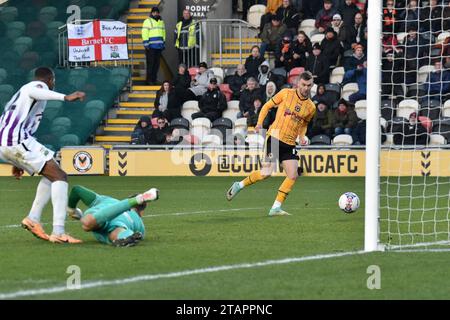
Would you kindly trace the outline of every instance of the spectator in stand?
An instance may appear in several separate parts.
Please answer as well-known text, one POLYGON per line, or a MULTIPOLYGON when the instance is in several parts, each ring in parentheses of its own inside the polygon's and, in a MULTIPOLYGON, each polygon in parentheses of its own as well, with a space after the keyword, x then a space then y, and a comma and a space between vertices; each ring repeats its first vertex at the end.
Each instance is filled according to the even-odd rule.
POLYGON ((175 93, 177 98, 180 103, 183 103, 188 100, 186 100, 186 93, 189 87, 190 87, 191 79, 186 65, 181 63, 178 67, 178 71, 176 75, 174 77, 172 81, 175 93))
POLYGON ((321 83, 325 83, 325 84, 329 82, 329 76, 330 74, 328 60, 321 52, 321 46, 319 43, 315 43, 313 47, 313 54, 307 58, 306 65, 306 70, 311 72, 313 75, 314 83, 318 84, 321 83))
POLYGON ((169 138, 171 129, 169 127, 167 121, 164 117, 159 117, 157 120, 157 128, 151 128, 148 143, 150 145, 161 145, 170 142, 169 138))
POLYGON ((311 1, 303 1, 302 5, 305 19, 315 19, 318 13, 323 7, 323 1, 313 1, 309 0, 311 1))
POLYGON ((407 84, 411 84, 416 82, 417 76, 417 70, 422 66, 428 64, 428 45, 429 41, 425 39, 417 33, 417 24, 412 24, 408 26, 408 34, 404 41, 405 72, 406 70, 405 83, 407 84))
POLYGON ((270 81, 266 84, 266 88, 263 94, 262 100, 264 105, 267 102, 278 92, 277 87, 275 83, 271 81, 270 81))
POLYGON ((333 4, 331 0, 324 0, 323 9, 321 9, 318 13, 316 17, 315 27, 317 28, 320 33, 324 33, 327 28, 331 26, 331 22, 333 17, 337 12, 335 8, 334 9, 333 4))
POLYGON ((428 76, 426 81, 424 85, 426 91, 430 98, 439 100, 443 103, 450 98, 450 70, 443 70, 442 60, 437 59, 434 63, 435 70, 431 72, 428 76))
POLYGON ((321 43, 322 50, 322 54, 326 57, 328 58, 328 65, 331 67, 336 66, 337 64, 338 59, 342 52, 342 47, 340 42, 337 37, 337 35, 333 28, 329 27, 326 31, 325 36, 321 43))
POLYGON ((142 116, 136 125, 131 135, 131 144, 136 145, 143 145, 148 144, 149 139, 150 135, 150 132, 152 128, 151 124, 151 120, 149 116, 142 116))
POLYGON ((295 35, 297 33, 300 21, 300 15, 297 9, 292 5, 291 0, 282 0, 282 5, 277 9, 276 14, 277 16, 281 17, 281 23, 283 23, 291 34, 291 36, 295 35))
POLYGON ((264 57, 262 56, 260 52, 260 48, 257 46, 253 46, 251 50, 251 54, 246 60, 245 64, 245 68, 249 77, 257 77, 259 73, 259 68, 261 64, 265 61, 264 57))
POLYGON ((191 87, 187 91, 187 100, 198 100, 205 94, 210 83, 210 80, 214 77, 214 73, 208 69, 207 65, 204 61, 199 64, 199 72, 191 83, 191 87))
POLYGON ((340 39, 343 44, 344 50, 349 50, 353 48, 357 44, 361 43, 364 37, 365 27, 364 21, 363 17, 361 13, 357 13, 354 18, 354 21, 350 24, 344 24, 341 31, 340 35, 340 39))
POLYGON ((264 91, 268 82, 270 81, 275 82, 278 88, 284 85, 284 79, 282 79, 275 74, 273 74, 270 70, 269 62, 268 61, 264 61, 259 68, 259 73, 257 79, 258 82, 261 89, 262 90, 264 91))
POLYGON ((331 23, 331 27, 336 33, 339 40, 340 38, 340 34, 343 29, 344 24, 342 18, 340 14, 336 13, 337 14, 333 15, 333 19, 331 23))
POLYGON ((393 33, 397 31, 396 28, 396 23, 398 19, 398 13, 394 6, 394 0, 387 0, 386 5, 386 6, 383 10, 383 19, 382 32, 385 33, 393 33))
MULTIPOLYGON (((247 115, 245 116, 247 119, 247 126, 249 127, 253 127, 257 125, 258 117, 262 107, 263 103, 262 104, 262 99, 259 97, 255 97, 253 101, 251 111, 247 112, 247 115)), ((265 118, 268 119, 268 117, 265 118)))
POLYGON ((233 100, 239 100, 241 95, 242 90, 245 88, 247 82, 248 76, 244 65, 240 64, 239 66, 238 64, 235 74, 232 76, 227 78, 227 81, 232 92, 233 92, 232 99, 233 100))
POLYGON ((272 15, 276 14, 276 13, 278 9, 282 4, 282 0, 267 0, 266 8, 266 12, 265 13, 261 18, 261 20, 259 30, 259 35, 260 35, 264 27, 267 23, 270 23, 272 15))
POLYGON ((164 81, 161 87, 156 96, 155 102, 154 103, 155 109, 152 115, 153 118, 158 117, 164 117, 170 121, 181 116, 181 104, 178 99, 174 90, 169 81, 164 81))
POLYGON ((328 93, 324 84, 318 84, 316 94, 312 99, 312 100, 316 105, 320 103, 324 103, 326 105, 331 107, 336 101, 333 101, 333 99, 328 93))
POLYGON ((348 58, 344 61, 344 69, 346 72, 350 70, 356 69, 357 65, 362 65, 366 60, 367 59, 365 55, 364 54, 364 50, 362 45, 356 44, 353 49, 354 52, 352 56, 348 58))
POLYGON ((350 26, 354 24, 354 18, 356 14, 360 12, 359 8, 353 3, 353 0, 345 0, 345 2, 340 5, 339 8, 339 12, 341 15, 343 20, 344 26, 350 26))
POLYGON ((448 29, 443 29, 443 23, 444 9, 442 5, 438 4, 438 0, 430 0, 429 7, 424 7, 421 11, 420 32, 430 32, 436 36, 443 31, 448 31, 448 29))
POLYGON ((261 99, 261 92, 258 86, 257 82, 254 78, 250 77, 247 81, 246 88, 241 92, 239 107, 240 111, 238 115, 238 118, 246 117, 247 119, 254 114, 254 107, 253 103, 256 97, 261 99))
POLYGON ((199 55, 198 49, 199 41, 199 26, 196 22, 192 17, 191 13, 188 9, 184 9, 182 14, 182 18, 176 25, 174 34, 175 46, 178 52, 178 59, 179 63, 186 63, 191 66, 197 65, 200 62, 198 61, 199 55))
POLYGON ((338 108, 331 114, 333 115, 332 120, 332 130, 334 130, 334 136, 332 137, 342 134, 347 134, 352 135, 352 130, 356 127, 358 120, 356 113, 353 109, 349 107, 348 103, 343 99, 339 100, 338 108))
POLYGON ((417 113, 414 112, 410 114, 408 122, 404 122, 402 125, 393 128, 394 133, 393 140, 396 145, 423 145, 428 144, 429 136, 426 128, 420 122, 417 117, 417 113))
POLYGON ((261 56, 264 57, 266 50, 274 51, 277 45, 287 30, 286 26, 281 23, 281 18, 277 15, 273 15, 271 19, 271 23, 265 25, 261 34, 261 56))
POLYGON ((393 52, 388 52, 390 53, 385 54, 382 60, 382 96, 388 96, 383 98, 392 98, 392 95, 399 96, 403 96, 404 94, 402 85, 401 85, 404 81, 404 66, 403 59, 397 58, 393 52))
MULTIPOLYGON (((359 120, 357 125, 353 131, 352 133, 353 143, 355 145, 366 145, 366 120, 359 120)), ((387 140, 385 128, 382 126, 380 126, 381 138, 381 144, 382 144, 387 140)))
POLYGON ((294 62, 293 57, 293 47, 291 41, 291 39, 289 35, 285 35, 275 51, 275 68, 284 68, 288 73, 293 67, 294 62))
POLYGON ((409 2, 406 8, 406 10, 402 11, 399 15, 399 28, 398 26, 399 31, 403 32, 407 32, 407 25, 411 24, 412 23, 418 24, 419 23, 421 11, 422 9, 417 7, 417 0, 409 0, 409 2))
POLYGON ((402 48, 398 46, 398 42, 397 37, 395 34, 384 34, 382 40, 382 42, 383 54, 392 53, 398 54, 404 50, 402 48))
POLYGON ((365 61, 362 65, 358 65, 356 69, 350 70, 345 73, 343 83, 345 84, 351 82, 356 82, 358 85, 358 92, 354 93, 349 96, 349 102, 354 103, 357 101, 366 99, 367 81, 367 62, 365 61))
POLYGON ((247 19, 248 9, 249 11, 250 7, 256 4, 258 4, 259 1, 257 0, 242 0, 242 6, 243 12, 242 20, 246 21, 247 19))
POLYGON ((293 49, 293 67, 306 67, 306 61, 308 57, 312 55, 312 45, 310 40, 307 35, 303 31, 299 31, 296 42, 294 40, 292 51, 293 49))
POLYGON ((223 112, 227 107, 227 103, 226 98, 222 92, 218 89, 217 78, 211 78, 209 85, 206 92, 200 99, 199 104, 200 112, 192 114, 192 119, 204 117, 208 118, 212 122, 221 117, 223 112))
POLYGON ((322 134, 331 137, 331 133, 333 117, 333 114, 331 110, 329 110, 328 105, 322 101, 317 104, 317 110, 311 122, 310 128, 308 132, 309 139, 317 135, 321 135, 322 134))

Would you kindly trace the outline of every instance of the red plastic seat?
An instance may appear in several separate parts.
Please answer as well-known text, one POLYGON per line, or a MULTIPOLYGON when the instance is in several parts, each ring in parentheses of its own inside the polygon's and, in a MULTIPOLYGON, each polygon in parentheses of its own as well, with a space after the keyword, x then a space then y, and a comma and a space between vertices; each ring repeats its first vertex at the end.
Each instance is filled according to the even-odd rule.
POLYGON ((296 84, 298 76, 304 72, 306 70, 302 67, 298 67, 294 68, 290 71, 288 76, 287 83, 292 84, 290 85, 296 84))
POLYGON ((229 84, 220 84, 219 86, 220 90, 225 96, 228 102, 229 101, 233 98, 232 97, 233 93, 229 86, 229 84))
POLYGON ((199 68, 196 67, 192 67, 188 69, 189 74, 189 76, 190 74, 192 81, 195 77, 199 72, 199 68))

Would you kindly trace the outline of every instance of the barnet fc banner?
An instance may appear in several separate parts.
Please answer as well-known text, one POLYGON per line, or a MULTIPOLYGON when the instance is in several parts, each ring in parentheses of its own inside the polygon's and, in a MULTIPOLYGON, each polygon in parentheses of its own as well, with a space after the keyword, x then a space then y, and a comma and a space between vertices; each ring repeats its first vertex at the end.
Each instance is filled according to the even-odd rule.
POLYGON ((128 60, 127 31, 127 25, 118 21, 101 21, 97 20, 92 22, 84 24, 67 24, 68 34, 69 56, 69 62, 105 61, 106 60, 128 60))

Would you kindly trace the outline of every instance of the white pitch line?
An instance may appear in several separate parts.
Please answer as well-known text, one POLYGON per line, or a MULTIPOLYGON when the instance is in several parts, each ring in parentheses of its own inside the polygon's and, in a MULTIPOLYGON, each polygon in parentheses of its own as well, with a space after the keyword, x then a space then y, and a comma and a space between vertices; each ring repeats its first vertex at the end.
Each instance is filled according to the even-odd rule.
MULTIPOLYGON (((246 263, 203 268, 169 273, 142 275, 128 278, 112 280, 104 280, 89 282, 80 285, 79 290, 109 286, 121 285, 145 281, 152 281, 162 279, 177 278, 194 275, 241 269, 246 269, 276 265, 281 265, 293 263, 298 263, 307 261, 322 260, 347 256, 364 254, 364 251, 349 251, 351 252, 335 253, 291 258, 287 258, 276 260, 270 260, 253 263, 246 263)), ((57 286, 48 288, 23 290, 7 293, 0 293, 0 300, 34 296, 58 293, 75 290, 73 289, 68 289, 67 286, 57 286)))

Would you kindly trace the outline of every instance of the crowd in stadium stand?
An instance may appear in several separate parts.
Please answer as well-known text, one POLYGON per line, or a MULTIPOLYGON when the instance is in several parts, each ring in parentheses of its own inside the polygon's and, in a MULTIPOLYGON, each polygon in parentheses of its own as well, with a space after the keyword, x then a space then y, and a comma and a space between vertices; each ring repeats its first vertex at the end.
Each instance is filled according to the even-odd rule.
MULTIPOLYGON (((234 69, 232 74, 226 74, 223 85, 218 83, 213 71, 202 61, 197 68, 188 68, 182 62, 172 84, 166 83, 158 96, 155 117, 161 116, 169 122, 180 116, 180 108, 171 108, 177 103, 179 107, 184 101, 199 101, 200 111, 192 115, 192 119, 206 116, 212 123, 220 118, 227 107, 226 101, 239 100, 239 111, 236 118, 245 118, 249 127, 255 126, 261 106, 280 90, 295 85, 296 76, 305 70, 313 73, 315 88, 312 99, 316 103, 317 113, 309 126, 308 135, 310 139, 319 135, 323 141, 341 134, 352 135, 353 144, 365 144, 365 115, 360 115, 354 105, 366 100, 367 78, 367 1, 341 0, 307 1, 276 0, 259 1, 243 0, 242 19, 246 19, 251 5, 266 4, 266 13, 262 15, 258 35, 262 44, 253 47, 244 64, 234 69), (315 19, 313 30, 305 33, 301 23, 308 19, 315 19), (343 92, 348 83, 351 88, 349 94, 343 92)), ((443 117, 440 111, 450 97, 450 1, 429 0, 429 2, 413 0, 385 0, 383 4, 382 75, 382 104, 390 106, 381 111, 384 121, 382 141, 386 140, 385 131, 407 135, 418 125, 425 135, 432 133, 433 127, 430 123, 443 117), (418 113, 405 115, 399 120, 396 110, 400 102, 409 98, 419 103, 418 113), (423 79, 420 74, 423 67, 431 67, 423 79), (438 112, 430 112, 433 106, 438 105, 438 112)), ((270 113, 263 124, 267 129, 275 115, 270 113)), ((412 142, 408 139, 399 140, 397 134, 393 142, 407 144, 412 142)), ((233 8, 237 11, 237 1, 232 1, 233 8)))

